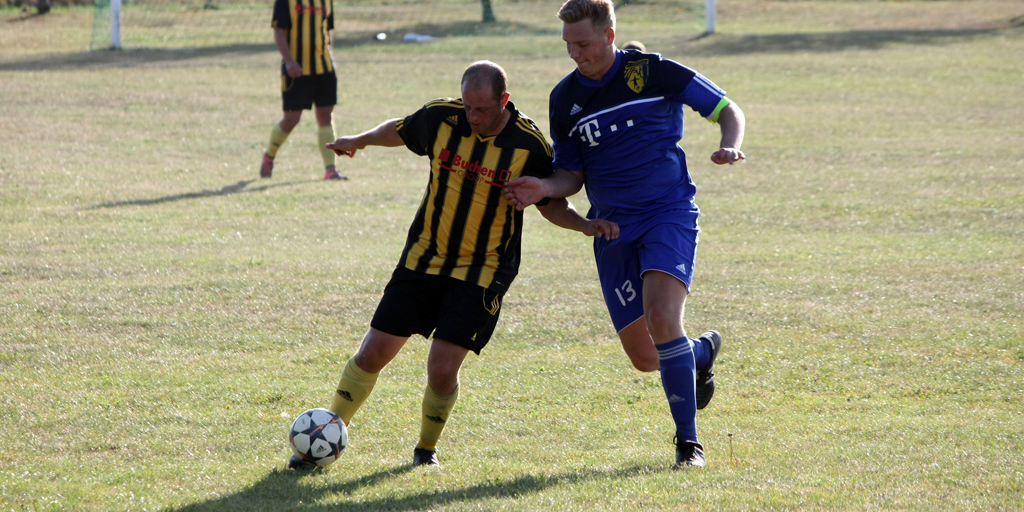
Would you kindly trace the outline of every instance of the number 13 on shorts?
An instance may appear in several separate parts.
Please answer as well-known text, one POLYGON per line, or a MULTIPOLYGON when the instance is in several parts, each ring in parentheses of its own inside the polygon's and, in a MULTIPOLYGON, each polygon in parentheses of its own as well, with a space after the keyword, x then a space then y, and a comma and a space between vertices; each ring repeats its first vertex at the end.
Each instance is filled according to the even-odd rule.
POLYGON ((615 288, 615 292, 619 300, 623 306, 627 306, 627 302, 632 302, 636 298, 637 294, 632 285, 631 280, 627 280, 619 287, 615 288))

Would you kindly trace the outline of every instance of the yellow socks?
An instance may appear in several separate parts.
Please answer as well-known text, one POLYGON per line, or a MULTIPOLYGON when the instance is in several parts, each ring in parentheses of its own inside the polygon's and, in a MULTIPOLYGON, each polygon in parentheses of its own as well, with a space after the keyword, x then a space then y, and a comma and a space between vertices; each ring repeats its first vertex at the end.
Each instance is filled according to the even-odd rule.
POLYGON ((444 395, 436 392, 427 384, 422 407, 423 414, 420 439, 417 447, 435 451, 436 445, 445 427, 446 423, 458 397, 458 387, 452 394, 444 395))
POLYGON ((329 410, 340 416, 347 426, 351 419, 367 397, 371 393, 379 374, 366 372, 359 368, 352 357, 345 366, 329 410))
POLYGON ((281 129, 280 124, 275 124, 271 131, 270 142, 266 152, 269 157, 274 158, 280 147, 287 139, 290 133, 281 129))
POLYGON ((318 129, 318 137, 319 147, 325 167, 335 166, 336 162, 336 155, 333 150, 326 148, 326 144, 336 141, 333 123, 328 126, 320 126, 318 129))
MULTIPOLYGON (((371 393, 379 374, 366 372, 359 368, 352 357, 346 364, 330 407, 331 411, 339 415, 347 425, 364 401, 371 393)), ((427 384, 422 405, 422 419, 420 439, 416 447, 434 450, 457 400, 459 392, 457 387, 453 393, 446 395, 438 393, 427 384)))

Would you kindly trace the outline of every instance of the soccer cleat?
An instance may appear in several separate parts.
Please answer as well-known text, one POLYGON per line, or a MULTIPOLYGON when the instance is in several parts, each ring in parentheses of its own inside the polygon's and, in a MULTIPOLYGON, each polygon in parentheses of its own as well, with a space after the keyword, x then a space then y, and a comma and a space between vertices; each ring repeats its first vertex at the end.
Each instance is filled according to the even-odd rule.
POLYGON ((335 168, 329 168, 325 171, 324 180, 348 180, 347 176, 340 175, 335 168))
POLYGON ((711 400, 714 394, 715 388, 713 368, 715 360, 722 346, 722 336, 716 331, 712 330, 704 333, 699 338, 711 344, 711 354, 707 366, 703 369, 697 372, 695 387, 696 407, 698 410, 706 407, 711 400))
POLYGON ((299 471, 307 471, 315 469, 318 467, 317 465, 306 461, 301 458, 297 455, 292 455, 288 462, 288 468, 299 471))
POLYGON ((273 158, 269 156, 265 151, 262 156, 262 160, 260 170, 260 178, 271 178, 272 174, 273 166, 273 158))
POLYGON ((424 449, 425 448, 414 448, 414 455, 413 466, 420 466, 424 465, 429 466, 439 466, 439 462, 436 455, 436 451, 424 449))
POLYGON ((687 467, 691 467, 702 468, 706 467, 706 459, 704 454, 702 445, 693 441, 679 441, 677 437, 676 442, 676 463, 673 469, 679 469, 687 467))

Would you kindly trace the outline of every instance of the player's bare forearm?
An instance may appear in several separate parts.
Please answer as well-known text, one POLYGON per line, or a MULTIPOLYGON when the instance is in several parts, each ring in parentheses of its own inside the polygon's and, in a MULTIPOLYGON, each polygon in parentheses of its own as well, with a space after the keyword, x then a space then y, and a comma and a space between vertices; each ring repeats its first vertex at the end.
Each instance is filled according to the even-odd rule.
POLYGON ((745 131, 745 118, 741 109, 735 103, 731 103, 720 111, 718 122, 722 135, 720 143, 720 149, 712 154, 711 159, 715 164, 731 164, 737 161, 745 159, 745 154, 739 149, 742 145, 745 131))
POLYGON ((578 192, 583 187, 583 173, 579 171, 567 171, 557 168, 551 176, 543 179, 532 177, 521 177, 507 184, 503 192, 505 196, 519 211, 547 197, 556 198, 562 198, 570 196, 578 192))
POLYGON ((551 200, 544 206, 538 206, 538 209, 547 220, 560 227, 567 229, 581 232, 587 236, 595 236, 599 238, 616 239, 619 235, 619 226, 614 222, 603 219, 597 219, 589 220, 579 214, 571 202, 563 198, 556 198, 551 200))
POLYGON ((398 133, 397 128, 398 119, 392 119, 382 123, 373 129, 357 135, 340 137, 333 142, 326 145, 327 149, 332 149, 338 155, 355 156, 356 151, 363 149, 367 146, 395 147, 404 145, 404 142, 398 133))

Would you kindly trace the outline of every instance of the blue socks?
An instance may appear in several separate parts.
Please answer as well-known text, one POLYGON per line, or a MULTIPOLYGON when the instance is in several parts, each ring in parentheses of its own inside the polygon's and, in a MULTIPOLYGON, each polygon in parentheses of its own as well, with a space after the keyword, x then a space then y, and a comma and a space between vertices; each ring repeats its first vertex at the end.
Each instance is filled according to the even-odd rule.
POLYGON ((695 386, 696 370, 694 345, 698 346, 697 350, 706 365, 707 355, 698 340, 693 343, 684 336, 661 345, 656 345, 659 356, 662 381, 673 419, 676 424, 678 440, 698 441, 695 421, 696 411, 695 386))
POLYGON ((695 338, 691 339, 695 362, 695 368, 699 371, 705 368, 710 361, 711 354, 712 352, 710 344, 695 338))

